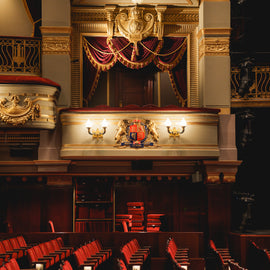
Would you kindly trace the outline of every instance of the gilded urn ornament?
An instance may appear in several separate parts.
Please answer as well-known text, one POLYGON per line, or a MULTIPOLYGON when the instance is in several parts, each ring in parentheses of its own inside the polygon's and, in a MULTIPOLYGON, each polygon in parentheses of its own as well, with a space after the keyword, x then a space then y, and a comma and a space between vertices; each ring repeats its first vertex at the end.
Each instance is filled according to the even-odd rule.
POLYGON ((5 123, 9 125, 16 126, 23 125, 29 120, 34 120, 40 116, 40 108, 39 104, 33 104, 32 100, 30 98, 26 98, 22 101, 23 105, 20 105, 21 101, 19 96, 17 95, 12 95, 8 98, 5 98, 0 100, 0 119, 5 123))
MULTIPOLYGON (((150 13, 149 12, 144 14, 144 8, 139 8, 137 5, 133 7, 127 12, 127 11, 120 12, 116 17, 116 25, 118 28, 119 32, 131 42, 134 43, 135 48, 137 48, 137 42, 147 37, 153 32, 154 22, 155 22, 154 15, 150 13)), ((136 52, 137 54, 137 49, 136 52)))

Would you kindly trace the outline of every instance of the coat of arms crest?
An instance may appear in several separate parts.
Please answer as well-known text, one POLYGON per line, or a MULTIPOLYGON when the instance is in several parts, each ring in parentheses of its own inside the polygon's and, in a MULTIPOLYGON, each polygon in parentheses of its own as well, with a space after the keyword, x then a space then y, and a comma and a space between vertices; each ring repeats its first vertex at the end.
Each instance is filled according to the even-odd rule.
POLYGON ((155 142, 156 143, 158 142, 159 138, 159 134, 158 134, 156 125, 153 121, 149 120, 141 120, 137 119, 133 120, 126 120, 126 119, 119 122, 117 132, 115 136, 116 144, 123 147, 129 146, 133 148, 142 148, 145 146, 153 146, 155 142))

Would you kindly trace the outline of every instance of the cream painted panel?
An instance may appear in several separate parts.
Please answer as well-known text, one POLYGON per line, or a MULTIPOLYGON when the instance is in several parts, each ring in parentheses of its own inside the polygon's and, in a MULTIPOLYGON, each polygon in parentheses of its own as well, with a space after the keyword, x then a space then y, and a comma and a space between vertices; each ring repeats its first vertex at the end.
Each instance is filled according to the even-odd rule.
POLYGON ((215 2, 211 1, 205 1, 200 5, 199 16, 200 20, 199 21, 199 25, 200 29, 207 28, 229 28, 231 27, 230 20, 230 1, 219 1, 215 2))
POLYGON ((20 36, 31 37, 32 35, 33 29, 33 25, 26 11, 22 0, 1 0, 0 3, 0 35, 3 36, 20 36))
POLYGON ((45 0, 47 1, 42 1, 42 26, 70 26, 70 0, 45 0))
POLYGON ((71 85, 70 73, 71 75, 70 64, 70 56, 68 55, 59 55, 54 54, 50 55, 43 55, 42 58, 42 63, 43 77, 48 78, 54 81, 60 85, 61 85, 61 93, 59 97, 58 103, 58 107, 69 107, 71 102, 71 96, 70 91, 71 85))
POLYGON ((230 56, 206 56, 201 59, 200 64, 200 68, 202 72, 200 75, 201 79, 200 84, 201 82, 201 87, 203 99, 203 106, 206 107, 220 108, 223 107, 230 107, 230 56))

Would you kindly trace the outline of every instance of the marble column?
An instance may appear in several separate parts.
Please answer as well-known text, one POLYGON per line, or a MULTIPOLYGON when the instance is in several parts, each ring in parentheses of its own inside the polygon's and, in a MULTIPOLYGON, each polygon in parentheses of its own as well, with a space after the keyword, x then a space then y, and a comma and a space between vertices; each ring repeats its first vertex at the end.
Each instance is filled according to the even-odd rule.
POLYGON ((199 29, 198 33, 199 53, 199 97, 201 106, 209 108, 220 108, 219 119, 219 159, 215 161, 204 162, 206 175, 205 180, 208 190, 208 216, 209 238, 225 245, 226 241, 231 225, 231 187, 230 183, 235 182, 235 176, 240 162, 237 161, 237 151, 235 143, 235 116, 231 114, 230 109, 231 96, 230 77, 231 70, 230 63, 230 35, 231 31, 230 18, 230 0, 202 0, 200 4, 199 13, 199 29))
POLYGON ((203 0, 200 5, 199 14, 199 30, 198 34, 199 50, 199 76, 200 98, 200 103, 202 107, 215 108, 220 108, 220 119, 219 139, 220 155, 219 160, 237 160, 237 150, 235 144, 235 116, 230 114, 231 91, 230 80, 231 67, 230 66, 230 34, 231 30, 230 21, 230 0, 203 0))
MULTIPOLYGON (((42 24, 41 28, 42 38, 42 77, 44 77, 52 80, 61 85, 61 91, 56 108, 70 107, 71 101, 71 45, 71 32, 70 11, 71 5, 69 0, 42 0, 42 24)), ((45 130, 40 132, 40 144, 38 156, 39 160, 59 160, 59 152, 61 140, 61 130, 59 127, 60 124, 58 120, 56 130, 51 131, 45 130)), ((57 111, 55 113, 58 119, 57 111)))

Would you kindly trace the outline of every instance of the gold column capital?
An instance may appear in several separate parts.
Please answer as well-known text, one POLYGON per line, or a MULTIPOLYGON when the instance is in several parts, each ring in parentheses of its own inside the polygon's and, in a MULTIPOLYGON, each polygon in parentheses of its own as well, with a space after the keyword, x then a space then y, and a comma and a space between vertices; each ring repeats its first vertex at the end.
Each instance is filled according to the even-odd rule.
POLYGON ((199 44, 199 59, 200 59, 205 56, 229 56, 230 50, 230 41, 229 37, 221 37, 223 38, 215 37, 204 37, 199 44))
POLYGON ((42 38, 42 54, 70 54, 71 52, 71 41, 69 36, 46 36, 42 38))

